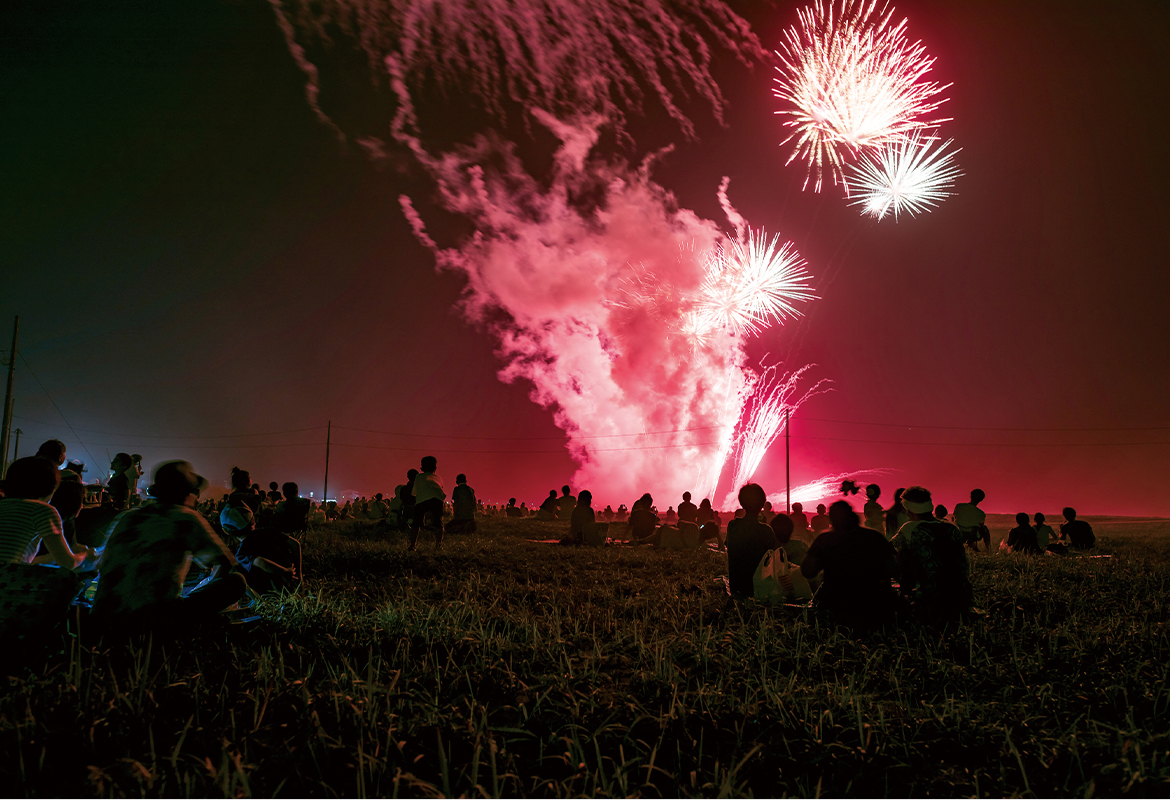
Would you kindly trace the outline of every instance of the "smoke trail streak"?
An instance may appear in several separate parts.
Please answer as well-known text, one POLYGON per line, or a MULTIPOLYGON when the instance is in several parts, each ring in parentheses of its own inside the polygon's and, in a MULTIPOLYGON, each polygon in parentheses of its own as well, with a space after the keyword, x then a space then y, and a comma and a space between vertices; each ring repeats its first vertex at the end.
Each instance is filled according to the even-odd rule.
MULTIPOLYGON (((501 115, 506 99, 527 107, 541 107, 562 118, 598 112, 620 125, 626 109, 641 109, 647 87, 689 138, 695 138, 694 126, 677 101, 695 95, 705 101, 721 124, 726 101, 711 72, 711 40, 749 66, 768 56, 746 21, 719 0, 392 0, 271 0, 283 29, 294 25, 305 41, 330 46, 334 32, 358 42, 374 70, 392 60, 406 86, 414 93, 432 80, 443 90, 471 91, 485 103, 487 111, 501 115)), ((310 103, 316 103, 317 76, 301 62, 302 47, 286 32, 291 50, 309 79, 310 103)))

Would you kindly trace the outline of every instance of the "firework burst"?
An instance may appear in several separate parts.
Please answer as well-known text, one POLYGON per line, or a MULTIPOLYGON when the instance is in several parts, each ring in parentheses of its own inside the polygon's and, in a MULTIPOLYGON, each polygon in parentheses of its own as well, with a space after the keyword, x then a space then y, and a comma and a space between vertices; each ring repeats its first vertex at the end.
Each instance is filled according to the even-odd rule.
POLYGON ((793 130, 782 144, 795 143, 787 164, 799 158, 809 164, 805 184, 815 175, 815 191, 819 191, 827 171, 835 184, 843 180, 842 168, 852 155, 865 148, 903 140, 907 134, 919 128, 938 124, 944 119, 923 119, 932 116, 946 99, 938 96, 949 86, 922 80, 934 64, 919 41, 911 43, 906 36, 906 21, 892 22, 893 9, 879 8, 876 0, 842 0, 840 7, 819 1, 799 12, 799 24, 789 29, 776 53, 780 60, 774 93, 787 107, 775 113, 789 117, 783 124, 793 130))
POLYGON ((717 251, 710 253, 697 307, 694 313, 694 326, 711 330, 723 328, 738 334, 754 334, 773 323, 800 315, 794 303, 816 298, 808 284, 809 276, 805 268, 806 263, 796 251, 791 242, 779 244, 779 236, 768 237, 762 232, 748 229, 745 235, 733 239, 717 251))
POLYGON ((953 160, 959 150, 947 151, 952 139, 938 145, 938 137, 922 137, 917 132, 902 142, 886 145, 874 154, 867 154, 851 167, 846 179, 851 193, 856 193, 856 198, 849 204, 863 206, 863 212, 880 220, 892 211, 896 220, 900 213, 915 214, 927 211, 952 194, 953 183, 962 173, 953 160))

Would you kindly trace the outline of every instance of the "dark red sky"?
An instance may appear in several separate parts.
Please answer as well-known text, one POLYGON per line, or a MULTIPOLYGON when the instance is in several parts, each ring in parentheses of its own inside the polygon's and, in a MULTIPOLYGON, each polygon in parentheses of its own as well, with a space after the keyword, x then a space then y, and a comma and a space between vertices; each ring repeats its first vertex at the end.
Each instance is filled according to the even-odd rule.
MULTIPOLYGON (((528 386, 500 384, 491 339, 451 310, 462 286, 457 276, 435 274, 432 255, 413 240, 397 206, 400 192, 426 199, 427 183, 402 159, 378 169, 316 122, 267 3, 8 3, 0 14, 0 102, 3 109, 0 336, 7 340, 13 314, 21 314, 21 352, 57 406, 23 363, 18 363, 16 412, 23 454, 52 434, 93 467, 118 450, 143 453, 147 464, 183 456, 218 485, 237 464, 263 482, 292 479, 321 495, 325 426, 425 434, 409 438, 334 429, 329 485, 335 490, 389 491, 421 454, 434 451, 448 480, 465 471, 482 497, 538 499, 574 471, 550 414, 527 400, 528 386)), ((978 484, 992 512, 1055 511, 1069 503, 1085 513, 1170 514, 1163 474, 1170 447, 1167 297, 1168 225, 1166 123, 1170 84, 1170 6, 1164 3, 898 3, 937 60, 937 76, 951 82, 947 132, 963 148, 958 195, 927 216, 879 223, 861 218, 836 192, 801 193, 801 171, 784 167, 768 69, 749 73, 730 60, 716 70, 732 104, 724 130, 695 106, 701 141, 687 142, 654 111, 631 126, 642 150, 676 140, 678 147, 654 175, 688 207, 719 220, 715 190, 722 175, 732 176, 731 199, 750 221, 792 238, 811 266, 821 297, 802 322, 764 335, 751 350, 814 363, 836 390, 806 405, 793 425, 793 482, 858 468, 887 467, 886 489, 922 482, 949 506, 978 484)), ((386 111, 357 66, 327 77, 324 106, 348 127, 378 132, 386 111)), ((795 17, 794 3, 740 8, 768 44, 795 17)), ((770 492, 783 488, 783 449, 776 447, 756 475, 770 492)), ((424 98, 424 113, 474 129, 455 101, 424 98)))

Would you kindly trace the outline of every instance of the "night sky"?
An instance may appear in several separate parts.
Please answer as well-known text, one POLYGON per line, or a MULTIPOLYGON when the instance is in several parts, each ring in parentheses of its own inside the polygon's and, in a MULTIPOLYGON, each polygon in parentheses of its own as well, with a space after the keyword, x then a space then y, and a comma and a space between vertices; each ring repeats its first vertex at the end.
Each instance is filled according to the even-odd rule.
MULTIPOLYGON (((22 455, 54 435, 96 475, 117 451, 142 453, 146 464, 186 457, 215 485, 224 486, 233 464, 249 469, 257 482, 292 480, 321 497, 326 421, 333 420, 329 492, 389 493, 423 454, 435 453, 448 486, 464 471, 483 500, 538 500, 575 471, 551 414, 527 399, 531 385, 500 383, 493 339, 454 311, 463 279, 435 271, 433 254, 415 241, 397 203, 404 191, 425 206, 431 190, 425 176, 397 151, 378 163, 316 121, 305 99, 303 81, 266 2, 6 3, 0 14, 0 106, 3 110, 0 335, 6 350, 14 314, 21 316, 15 411, 22 455)), ((878 221, 862 218, 835 189, 801 193, 802 169, 785 165, 770 66, 748 71, 728 56, 713 68, 731 104, 722 129, 698 101, 687 108, 700 136, 691 142, 654 106, 630 120, 629 160, 673 141, 677 146, 653 174, 686 208, 720 221, 715 191, 722 176, 731 176, 730 199, 751 222, 790 237, 807 260, 820 296, 801 321, 761 335, 748 352, 813 364, 835 389, 803 406, 792 426, 793 483, 862 468, 883 468, 886 503, 895 487, 921 483, 952 508, 975 485, 987 490, 987 510, 1168 515, 1170 335, 1166 312, 1170 209, 1165 127, 1170 89, 1170 4, 966 2, 897 3, 937 61, 935 79, 950 83, 946 133, 962 148, 957 195, 926 216, 878 221)), ((389 95, 373 87, 361 57, 340 42, 323 71, 322 107, 348 131, 385 136, 389 95)), ((430 127, 455 141, 490 124, 463 93, 418 99, 430 127)), ((770 48, 795 17, 796 4, 734 3, 770 48)), ((505 134, 537 162, 548 149, 547 135, 511 115, 505 134)), ((770 492, 783 490, 784 454, 779 442, 755 477, 770 492)), ((631 503, 645 489, 632 485, 626 497, 597 497, 601 504, 631 503)), ((438 231, 457 236, 457 220, 438 231)))

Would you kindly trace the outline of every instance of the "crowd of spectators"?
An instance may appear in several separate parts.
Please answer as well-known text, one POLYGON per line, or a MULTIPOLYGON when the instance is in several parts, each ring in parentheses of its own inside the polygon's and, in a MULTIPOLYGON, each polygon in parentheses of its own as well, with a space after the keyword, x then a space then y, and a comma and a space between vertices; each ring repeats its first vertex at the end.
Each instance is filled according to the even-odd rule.
MULTIPOLYGON (((648 492, 626 507, 595 509, 591 491, 552 490, 535 511, 510 497, 506 505, 485 504, 459 473, 449 500, 434 456, 424 457, 387 499, 381 494, 319 505, 301 496, 296 483, 269 483, 267 492, 244 469, 232 468, 229 492, 218 499, 202 498, 209 483, 186 461, 168 461, 156 467, 144 497, 137 486, 143 474, 140 456, 119 452, 111 461, 107 483, 96 490, 84 483, 85 464, 66 460, 65 444, 49 439, 34 456, 12 462, 0 486, 0 565, 52 565, 82 575, 94 620, 104 627, 130 631, 213 620, 224 608, 245 607, 258 595, 295 589, 302 577, 300 535, 313 521, 362 520, 405 533, 411 551, 425 530, 439 551, 446 534, 476 533, 478 518, 494 516, 568 523, 563 545, 601 544, 607 541, 675 549, 710 546, 727 554, 728 590, 735 597, 752 597, 765 557, 772 554, 816 588, 817 608, 848 626, 869 629, 908 614, 943 622, 971 612, 973 604, 967 551, 992 548, 980 489, 954 508, 953 519, 922 485, 896 490, 890 508, 880 505, 881 488, 870 483, 860 517, 847 500, 818 505, 811 521, 798 502, 786 514, 774 510, 761 486, 749 482, 739 492, 740 507, 726 525, 707 497, 696 505, 688 491, 662 515, 648 492)), ((1062 554, 1095 546, 1093 528, 1067 507, 1058 533, 1045 523, 1045 515, 1020 513, 999 548, 1022 554, 1062 554)), ((856 494, 860 487, 847 480, 842 492, 856 494)))

